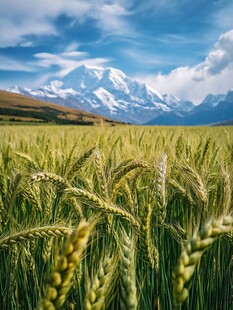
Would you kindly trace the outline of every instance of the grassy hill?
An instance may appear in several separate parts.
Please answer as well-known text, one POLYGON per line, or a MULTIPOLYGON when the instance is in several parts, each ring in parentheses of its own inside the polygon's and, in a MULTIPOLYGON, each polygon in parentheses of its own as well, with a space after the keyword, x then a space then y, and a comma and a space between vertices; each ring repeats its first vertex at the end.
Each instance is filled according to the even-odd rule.
POLYGON ((20 122, 43 123, 65 124, 84 125, 96 125, 104 123, 111 125, 119 124, 119 122, 109 119, 105 117, 87 112, 74 109, 66 107, 60 106, 56 104, 45 102, 33 99, 23 95, 11 93, 4 91, 0 91, 0 123, 11 122, 20 122))

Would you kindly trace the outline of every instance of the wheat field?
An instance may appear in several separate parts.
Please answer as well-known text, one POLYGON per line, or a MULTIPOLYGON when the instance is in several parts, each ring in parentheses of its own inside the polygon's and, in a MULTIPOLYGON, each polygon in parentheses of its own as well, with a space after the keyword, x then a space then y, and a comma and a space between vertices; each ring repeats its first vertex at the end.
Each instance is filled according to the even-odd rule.
POLYGON ((147 310, 162 309, 228 310, 233 309, 233 216, 232 190, 233 170, 233 127, 201 127, 191 128, 118 126, 114 127, 2 126, 0 130, 0 309, 47 309, 80 309, 91 310, 110 309, 114 310, 135 309, 147 310))

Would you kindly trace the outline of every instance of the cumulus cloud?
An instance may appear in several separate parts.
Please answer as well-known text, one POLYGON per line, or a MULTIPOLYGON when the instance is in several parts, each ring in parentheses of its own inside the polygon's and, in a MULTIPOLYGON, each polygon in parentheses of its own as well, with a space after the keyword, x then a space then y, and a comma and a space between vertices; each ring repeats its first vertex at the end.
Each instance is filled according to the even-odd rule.
POLYGON ((218 41, 203 62, 192 67, 180 67, 173 70, 168 74, 163 74, 151 75, 144 78, 145 83, 146 82, 163 93, 171 93, 185 99, 189 99, 196 103, 200 103, 204 96, 209 93, 214 93, 225 92, 233 87, 233 82, 232 78, 233 74, 233 30, 231 30, 221 35, 218 41))
POLYGON ((1 47, 15 46, 25 41, 25 36, 32 35, 38 36, 43 35, 58 35, 54 21, 62 14, 70 17, 75 21, 83 22, 91 17, 96 22, 96 26, 100 28, 102 32, 113 33, 111 34, 129 32, 129 28, 123 17, 129 14, 128 7, 122 0, 116 0, 110 5, 108 0, 92 0, 88 1, 82 0, 54 0, 49 2, 46 0, 26 0, 22 1, 14 0, 3 0, 1 3, 0 18, 0 27, 1 31, 0 46, 1 47))
POLYGON ((219 74, 233 62, 233 30, 231 30, 221 35, 218 42, 216 43, 215 48, 214 50, 210 52, 206 59, 205 63, 203 64, 207 66, 207 72, 211 75, 219 74))

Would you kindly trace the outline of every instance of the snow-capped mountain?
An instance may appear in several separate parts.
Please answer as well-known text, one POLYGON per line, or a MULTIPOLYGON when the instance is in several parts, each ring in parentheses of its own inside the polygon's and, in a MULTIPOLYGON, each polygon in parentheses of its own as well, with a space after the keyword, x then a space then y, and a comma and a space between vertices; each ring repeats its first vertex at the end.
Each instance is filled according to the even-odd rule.
POLYGON ((161 115, 147 122, 148 125, 202 125, 224 123, 228 123, 230 124, 233 119, 233 89, 224 95, 214 95, 210 94, 204 99, 202 103, 194 108, 190 111, 177 112, 175 111, 165 112, 161 115))
POLYGON ((228 102, 232 102, 233 104, 233 87, 227 94, 225 98, 225 101, 228 102))
POLYGON ((225 94, 220 94, 214 95, 212 94, 208 94, 202 102, 201 105, 204 106, 209 107, 213 107, 217 106, 219 102, 224 100, 226 96, 225 94))
POLYGON ((60 80, 52 81, 47 85, 43 86, 36 90, 25 88, 21 88, 16 86, 8 90, 9 91, 26 95, 34 98, 52 102, 98 114, 112 118, 121 121, 140 124, 144 123, 166 112, 177 111, 190 111, 194 106, 191 102, 182 100, 172 95, 161 95, 158 91, 147 85, 131 79, 118 69, 108 68, 91 67, 83 65, 70 72, 60 80))
POLYGON ((167 94, 163 95, 163 97, 164 101, 174 110, 181 111, 186 111, 186 112, 190 111, 195 107, 193 103, 190 101, 185 100, 181 99, 176 96, 167 94))

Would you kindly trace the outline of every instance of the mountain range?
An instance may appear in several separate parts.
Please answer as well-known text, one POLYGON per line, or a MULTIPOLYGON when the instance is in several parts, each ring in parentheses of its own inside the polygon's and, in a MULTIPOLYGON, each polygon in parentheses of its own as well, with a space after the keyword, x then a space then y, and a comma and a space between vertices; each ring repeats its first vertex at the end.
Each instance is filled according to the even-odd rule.
POLYGON ((37 99, 50 102, 101 115, 118 121, 136 124, 161 125, 194 125, 216 123, 226 121, 233 119, 233 90, 229 91, 227 95, 222 94, 218 95, 209 94, 199 106, 195 106, 191 101, 183 100, 170 94, 161 95, 158 91, 144 83, 131 79, 120 70, 112 68, 107 68, 91 67, 82 65, 69 73, 61 79, 50 81, 50 83, 35 90, 16 86, 12 87, 8 91, 25 95, 37 99))
POLYGON ((194 107, 191 111, 187 112, 181 112, 177 113, 176 111, 166 112, 159 116, 153 119, 146 123, 148 125, 181 125, 179 126, 188 125, 213 125, 221 123, 226 123, 230 124, 233 119, 233 88, 225 95, 215 95, 209 94, 203 101, 200 105, 194 107))

